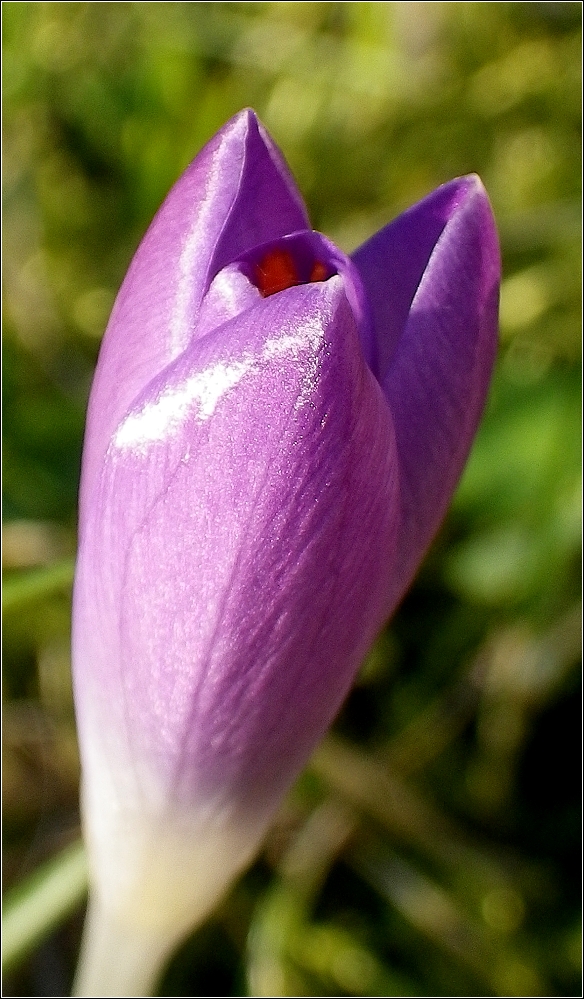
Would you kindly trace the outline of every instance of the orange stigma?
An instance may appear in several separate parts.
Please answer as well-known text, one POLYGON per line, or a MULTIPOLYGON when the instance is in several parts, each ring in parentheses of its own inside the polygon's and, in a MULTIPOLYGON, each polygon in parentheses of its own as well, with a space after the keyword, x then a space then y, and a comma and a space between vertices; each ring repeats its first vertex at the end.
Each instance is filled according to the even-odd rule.
POLYGON ((262 295, 266 297, 301 283, 295 261, 289 252, 281 249, 275 249, 268 252, 256 267, 256 284, 262 295))
POLYGON ((310 282, 319 282, 323 281, 327 279, 329 275, 328 270, 324 264, 320 261, 316 261, 313 265, 310 275, 310 282))
MULTIPOLYGON (((268 251, 255 266, 254 273, 254 283, 264 298, 291 287, 306 283, 305 271, 301 276, 297 262, 291 252, 280 247, 268 251)), ((308 283, 326 281, 331 275, 330 268, 325 264, 317 260, 312 265, 308 279, 308 283)))

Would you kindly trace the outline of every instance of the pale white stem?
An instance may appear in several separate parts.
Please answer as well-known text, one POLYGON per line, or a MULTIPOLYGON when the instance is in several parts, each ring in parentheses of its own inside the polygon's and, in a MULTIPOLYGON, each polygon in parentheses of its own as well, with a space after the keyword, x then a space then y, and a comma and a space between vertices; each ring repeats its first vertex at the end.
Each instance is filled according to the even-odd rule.
POLYGON ((245 818, 235 813, 232 804, 201 798, 184 806, 174 803, 142 772, 140 785, 135 779, 135 763, 123 767, 124 757, 120 752, 117 769, 103 766, 99 750, 99 731, 86 744, 82 793, 82 813, 89 868, 90 900, 74 992, 74 996, 128 997, 151 996, 164 963, 183 939, 204 921, 257 850, 270 813, 255 813, 245 818))
POLYGON ((235 817, 229 809, 200 805, 189 810, 140 808, 131 800, 122 805, 119 794, 113 794, 107 771, 96 771, 96 778, 85 785, 83 800, 84 825, 89 864, 90 900, 74 992, 74 996, 133 997, 152 995, 159 973, 176 946, 209 915, 229 886, 259 846, 264 817, 249 823, 235 817))
POLYGON ((142 926, 130 926, 121 922, 94 897, 90 901, 85 924, 81 951, 72 995, 78 997, 129 997, 152 996, 163 965, 178 941, 171 935, 150 932, 142 926))

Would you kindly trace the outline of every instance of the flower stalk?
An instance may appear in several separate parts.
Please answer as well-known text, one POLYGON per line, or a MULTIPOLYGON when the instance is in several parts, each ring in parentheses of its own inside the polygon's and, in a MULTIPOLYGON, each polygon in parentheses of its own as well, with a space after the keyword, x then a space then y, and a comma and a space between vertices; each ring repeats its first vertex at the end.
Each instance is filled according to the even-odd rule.
POLYGON ((87 912, 81 950, 72 995, 78 997, 147 996, 155 994, 155 987, 162 968, 176 942, 173 934, 166 935, 148 930, 135 922, 130 925, 117 922, 108 911, 103 909, 96 897, 92 897, 87 912))

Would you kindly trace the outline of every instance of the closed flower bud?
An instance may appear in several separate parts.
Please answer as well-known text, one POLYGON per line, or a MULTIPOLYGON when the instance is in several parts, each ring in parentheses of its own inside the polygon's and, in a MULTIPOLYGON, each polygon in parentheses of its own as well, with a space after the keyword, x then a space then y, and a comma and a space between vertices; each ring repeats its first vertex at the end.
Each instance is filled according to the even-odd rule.
POLYGON ((105 334, 89 404, 83 462, 73 635, 75 693, 83 772, 83 816, 91 869, 92 898, 78 995, 144 994, 171 948, 208 912, 255 852, 279 802, 339 709, 366 651, 409 584, 445 512, 466 458, 484 404, 496 347, 499 257, 496 233, 486 194, 476 176, 447 183, 384 229, 348 258, 323 236, 310 230, 305 208, 280 153, 251 111, 243 111, 213 138, 170 191, 131 263, 105 334))

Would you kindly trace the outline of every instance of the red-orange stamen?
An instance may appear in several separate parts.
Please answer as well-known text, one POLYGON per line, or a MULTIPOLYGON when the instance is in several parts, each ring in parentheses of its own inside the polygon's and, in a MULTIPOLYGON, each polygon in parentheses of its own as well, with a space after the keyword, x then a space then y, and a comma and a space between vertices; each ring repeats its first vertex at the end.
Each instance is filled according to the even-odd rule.
POLYGON ((289 252, 281 249, 275 249, 268 252, 256 267, 256 284, 262 295, 266 297, 301 283, 295 261, 289 252))
POLYGON ((320 261, 316 261, 313 265, 310 275, 310 282, 318 282, 326 280, 328 276, 328 270, 324 264, 320 261))

